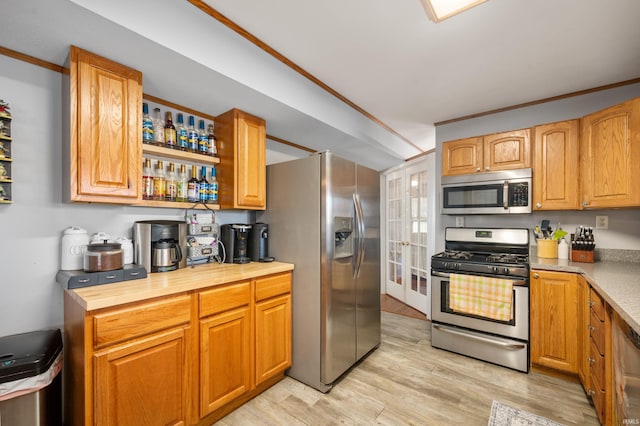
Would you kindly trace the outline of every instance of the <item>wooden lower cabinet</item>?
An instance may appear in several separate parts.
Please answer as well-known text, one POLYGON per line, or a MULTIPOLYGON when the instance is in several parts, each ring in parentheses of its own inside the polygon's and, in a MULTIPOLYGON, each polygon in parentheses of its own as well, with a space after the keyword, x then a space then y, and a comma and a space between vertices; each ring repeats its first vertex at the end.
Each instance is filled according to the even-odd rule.
POLYGON ((577 308, 578 302, 577 298, 578 290, 576 274, 545 271, 533 271, 531 279, 531 364, 538 365, 567 373, 578 374, 578 343, 576 337, 578 331, 577 308))
POLYGON ((577 314, 578 328, 577 332, 578 366, 578 375, 585 391, 588 391, 590 384, 590 366, 589 362, 590 338, 590 317, 589 294, 590 289, 589 285, 582 276, 577 276, 577 299, 578 303, 577 308, 577 314))
POLYGON ((207 288, 189 293, 92 311, 86 311, 65 291, 65 423, 71 425, 209 425, 282 379, 285 371, 291 364, 291 271, 207 288))
POLYGON ((95 376, 95 423, 101 425, 187 425, 187 409, 188 369, 185 361, 188 326, 155 334, 136 342, 122 344, 94 354, 95 376))
POLYGON ((212 312, 213 314, 200 319, 200 417, 204 417, 252 389, 251 377, 252 349, 251 339, 252 333, 250 302, 251 282, 247 281, 214 289, 200 294, 200 316, 212 312))

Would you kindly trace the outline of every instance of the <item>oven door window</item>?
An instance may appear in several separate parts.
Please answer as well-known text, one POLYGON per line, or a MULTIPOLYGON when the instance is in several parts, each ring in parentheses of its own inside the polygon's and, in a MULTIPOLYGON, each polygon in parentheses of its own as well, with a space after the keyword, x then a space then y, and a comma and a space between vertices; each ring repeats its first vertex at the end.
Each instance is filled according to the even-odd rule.
POLYGON ((515 289, 513 290, 512 303, 511 307, 512 311, 511 319, 508 321, 502 321, 491 318, 455 311, 450 306, 449 280, 442 280, 440 284, 441 286, 441 299, 440 304, 441 308, 441 312, 465 317, 494 322, 500 324, 515 326, 516 310, 516 294, 515 289))
POLYGON ((504 201, 503 197, 504 191, 504 184, 486 184, 484 185, 472 185, 445 187, 443 189, 443 200, 444 208, 459 208, 482 207, 504 207, 504 201))

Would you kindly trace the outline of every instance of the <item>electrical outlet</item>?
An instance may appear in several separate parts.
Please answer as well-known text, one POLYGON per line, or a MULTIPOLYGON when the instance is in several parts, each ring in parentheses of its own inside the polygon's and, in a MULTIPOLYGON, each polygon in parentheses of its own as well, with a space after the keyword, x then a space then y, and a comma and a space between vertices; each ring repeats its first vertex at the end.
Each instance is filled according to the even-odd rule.
POLYGON ((455 218, 456 226, 457 227, 464 227, 464 216, 458 216, 455 218))
POLYGON ((596 216, 596 229, 608 229, 608 216, 596 216))

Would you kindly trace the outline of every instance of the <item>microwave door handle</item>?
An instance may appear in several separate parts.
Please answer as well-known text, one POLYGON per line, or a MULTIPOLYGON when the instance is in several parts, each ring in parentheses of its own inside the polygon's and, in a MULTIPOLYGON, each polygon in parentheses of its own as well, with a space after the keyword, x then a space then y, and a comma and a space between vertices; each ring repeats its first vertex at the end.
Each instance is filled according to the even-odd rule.
POLYGON ((508 198, 509 192, 509 183, 508 181, 504 181, 503 188, 503 206, 505 210, 508 210, 509 208, 509 202, 508 198))

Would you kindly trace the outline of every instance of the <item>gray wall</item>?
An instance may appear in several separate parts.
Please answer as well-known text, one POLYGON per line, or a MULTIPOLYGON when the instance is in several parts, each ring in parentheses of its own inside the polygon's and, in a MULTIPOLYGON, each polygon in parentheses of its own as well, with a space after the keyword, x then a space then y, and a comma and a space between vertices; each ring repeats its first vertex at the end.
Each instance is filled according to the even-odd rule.
MULTIPOLYGON (((184 209, 170 209, 62 203, 62 171, 61 164, 62 138, 61 134, 62 82, 61 74, 0 55, 0 98, 10 103, 12 115, 13 193, 13 204, 0 204, 0 336, 52 327, 62 328, 63 320, 62 288, 54 280, 60 265, 60 244, 63 230, 72 225, 81 226, 91 234, 103 231, 115 236, 131 237, 132 222, 149 219, 183 219, 184 209)), ((246 211, 222 211, 215 214, 218 223, 250 223, 255 215, 246 211)), ((267 156, 272 162, 304 155, 296 150, 286 149, 278 153, 270 142, 267 156)))
MULTIPOLYGON (((436 156, 438 187, 442 169, 442 142, 468 137, 529 127, 535 125, 577 118, 632 98, 640 96, 640 83, 622 87, 505 112, 467 120, 436 127, 437 146, 436 156)), ((543 219, 548 219, 554 224, 560 224, 565 230, 569 231, 579 225, 595 226, 595 215, 607 215, 609 219, 609 230, 595 230, 596 244, 600 248, 640 250, 640 209, 600 210, 557 212, 538 212, 522 215, 475 215, 465 216, 465 226, 480 227, 522 227, 531 228, 543 219)), ((436 240, 440 250, 444 245, 444 227, 455 226, 455 216, 439 215, 438 228, 440 234, 436 240)), ((440 207, 440 201, 438 197, 438 212, 440 207)))

